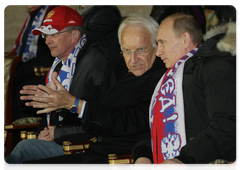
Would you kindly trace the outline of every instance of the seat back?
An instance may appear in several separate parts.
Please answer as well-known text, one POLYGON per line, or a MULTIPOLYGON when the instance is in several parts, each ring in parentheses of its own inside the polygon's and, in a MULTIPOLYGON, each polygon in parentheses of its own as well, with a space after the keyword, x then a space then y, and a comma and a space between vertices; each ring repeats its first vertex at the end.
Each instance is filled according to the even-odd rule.
POLYGON ((35 129, 38 127, 40 119, 38 117, 34 118, 28 117, 22 119, 24 120, 19 119, 12 122, 12 109, 13 91, 14 75, 15 75, 18 64, 22 61, 22 57, 18 56, 5 56, 5 59, 12 59, 9 69, 6 70, 7 77, 5 89, 5 98, 4 103, 5 101, 4 112, 4 128, 6 136, 5 139, 5 156, 8 156, 11 152, 14 146, 13 145, 13 132, 14 130, 25 129, 35 129))
POLYGON ((7 53, 0 52, 0 96, 0 124, 7 124, 11 123, 12 119, 11 113, 12 109, 12 102, 11 104, 12 96, 12 91, 13 77, 15 70, 17 64, 22 60, 21 57, 16 57, 12 56, 7 53))
POLYGON ((4 123, 6 125, 11 125, 12 123, 12 102, 13 88, 13 84, 15 71, 17 67, 18 63, 22 61, 22 57, 18 56, 17 56, 13 58, 9 69, 8 74, 7 82, 5 94, 5 100, 4 123))

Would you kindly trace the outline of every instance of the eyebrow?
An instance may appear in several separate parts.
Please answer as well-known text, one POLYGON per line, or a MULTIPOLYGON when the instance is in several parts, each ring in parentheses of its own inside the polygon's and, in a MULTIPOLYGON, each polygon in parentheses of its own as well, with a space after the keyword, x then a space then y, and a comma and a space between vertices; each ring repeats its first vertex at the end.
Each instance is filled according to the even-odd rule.
MULTIPOLYGON (((145 45, 141 46, 140 46, 135 49, 136 50, 142 48, 147 48, 147 46, 145 45)), ((127 48, 122 46, 122 49, 129 49, 131 48, 127 48)))
POLYGON ((165 40, 160 38, 160 39, 157 40, 156 38, 157 43, 158 42, 163 41, 167 41, 165 40))

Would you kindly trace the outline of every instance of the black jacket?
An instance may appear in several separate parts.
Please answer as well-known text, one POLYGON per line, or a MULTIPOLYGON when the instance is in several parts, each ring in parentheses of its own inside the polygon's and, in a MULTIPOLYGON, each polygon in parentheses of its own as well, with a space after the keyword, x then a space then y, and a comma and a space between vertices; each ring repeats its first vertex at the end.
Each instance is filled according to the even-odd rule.
POLYGON ((121 56, 115 63, 111 63, 107 69, 113 69, 113 71, 107 73, 101 92, 100 98, 100 102, 95 102, 87 101, 87 103, 84 115, 83 127, 87 129, 100 139, 95 143, 90 145, 90 151, 105 154, 107 155, 111 153, 121 154, 130 153, 133 147, 137 141, 141 140, 146 136, 150 135, 148 119, 148 112, 150 100, 155 86, 161 76, 165 72, 165 68, 162 62, 159 58, 156 59, 151 69, 141 76, 137 77, 132 74, 125 76, 128 72, 124 59, 121 56))
MULTIPOLYGON (((97 86, 101 84, 103 80, 104 74, 105 69, 107 61, 101 54, 100 52, 91 46, 91 42, 88 40, 87 42, 80 51, 77 57, 76 69, 75 70, 74 77, 71 84, 69 92, 73 95, 79 98, 83 97, 87 92, 88 94, 87 89, 93 89, 94 86, 97 86)), ((63 122, 61 117, 65 117, 66 111, 65 109, 64 109, 57 113, 55 112, 52 113, 51 118, 50 120, 51 124, 61 126, 62 124, 66 125, 67 124, 77 124, 81 123, 81 120, 77 118, 77 114, 70 114, 68 117, 71 121, 70 123, 65 123, 69 120, 66 118, 63 122)), ((47 126, 46 121, 46 116, 44 116, 37 130, 37 134, 47 126)), ((90 98, 92 99, 96 96, 92 96, 90 98)), ((57 127, 55 130, 56 131, 57 127)))
MULTIPOLYGON (((226 49, 226 45, 225 38, 229 36, 229 33, 225 34, 221 34, 207 40, 199 49, 195 55, 186 62, 183 75, 183 92, 184 98, 185 120, 187 143, 181 150, 180 154, 177 158, 185 163, 208 163, 217 159, 221 159, 229 161, 235 161, 236 157, 236 59, 234 51, 229 52, 230 48, 226 49)), ((151 158, 150 140, 148 141, 143 141, 136 146, 133 153, 134 159, 144 156, 151 158), (145 154, 140 152, 145 151, 145 154), (147 144, 149 149, 147 151, 147 144)), ((234 42, 234 38, 230 40, 234 42)))

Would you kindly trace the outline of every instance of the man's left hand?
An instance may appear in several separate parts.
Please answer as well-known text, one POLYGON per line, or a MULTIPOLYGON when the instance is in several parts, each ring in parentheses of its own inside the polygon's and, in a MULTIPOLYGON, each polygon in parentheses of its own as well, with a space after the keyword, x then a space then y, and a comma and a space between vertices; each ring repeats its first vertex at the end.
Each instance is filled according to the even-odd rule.
POLYGON ((168 159, 162 162, 161 164, 183 164, 181 161, 175 158, 171 159, 168 159))

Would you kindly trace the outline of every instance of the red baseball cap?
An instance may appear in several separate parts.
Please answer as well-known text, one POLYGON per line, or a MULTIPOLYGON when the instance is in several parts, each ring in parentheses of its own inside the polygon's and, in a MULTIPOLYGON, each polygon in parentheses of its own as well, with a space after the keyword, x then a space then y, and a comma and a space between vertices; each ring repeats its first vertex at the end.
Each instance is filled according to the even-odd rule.
POLYGON ((60 31, 66 27, 69 26, 83 26, 83 19, 81 15, 78 12, 71 8, 66 6, 59 6, 55 8, 48 13, 43 22, 43 25, 32 30, 32 34, 34 35, 38 35, 42 33, 47 34, 54 34, 60 31))

